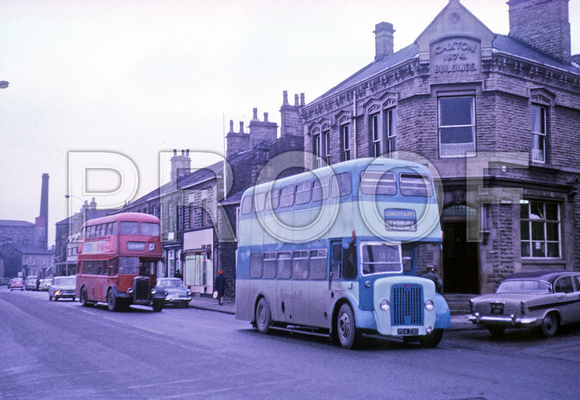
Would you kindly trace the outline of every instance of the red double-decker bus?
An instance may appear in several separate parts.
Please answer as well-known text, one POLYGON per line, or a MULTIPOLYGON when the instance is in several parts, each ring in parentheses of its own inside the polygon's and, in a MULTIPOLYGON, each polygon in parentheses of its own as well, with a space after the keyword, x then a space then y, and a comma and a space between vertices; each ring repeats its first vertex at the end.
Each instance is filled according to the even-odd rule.
POLYGON ((165 302, 164 290, 156 288, 157 270, 162 262, 162 250, 160 236, 160 220, 154 216, 138 213, 124 213, 87 221, 82 228, 82 241, 79 248, 76 281, 76 295, 84 307, 100 302, 107 303, 109 310, 114 311, 126 309, 132 304, 152 306, 154 311, 161 311, 165 302))

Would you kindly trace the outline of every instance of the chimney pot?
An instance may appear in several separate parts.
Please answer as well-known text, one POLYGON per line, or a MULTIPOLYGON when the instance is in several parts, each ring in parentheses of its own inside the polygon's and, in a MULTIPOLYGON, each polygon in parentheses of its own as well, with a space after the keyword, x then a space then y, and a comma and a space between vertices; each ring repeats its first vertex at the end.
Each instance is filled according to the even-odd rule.
POLYGON ((285 89, 283 92, 283 105, 289 105, 288 100, 288 93, 285 89))
POLYGON ((268 112, 264 112, 264 122, 268 122, 268 112))

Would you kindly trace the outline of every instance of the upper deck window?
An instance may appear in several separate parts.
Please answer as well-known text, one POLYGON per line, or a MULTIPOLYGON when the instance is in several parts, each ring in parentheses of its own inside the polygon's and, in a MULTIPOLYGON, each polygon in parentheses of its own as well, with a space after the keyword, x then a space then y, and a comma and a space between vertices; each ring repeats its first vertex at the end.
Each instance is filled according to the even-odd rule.
POLYGON ((280 207, 289 207, 293 205, 294 203, 294 186, 287 186, 283 188, 282 188, 280 192, 280 207))
POLYGON ((319 201, 327 199, 329 195, 329 191, 330 177, 326 176, 327 177, 321 177, 320 180, 316 180, 313 182, 312 197, 312 201, 319 201))
POLYGON ((266 198, 266 192, 261 192, 263 193, 256 193, 254 197, 254 204, 255 210, 256 212, 260 212, 264 211, 266 198))
POLYGON ((308 182, 304 182, 300 184, 296 185, 296 204, 305 204, 309 202, 310 202, 311 197, 311 193, 312 183, 313 182, 309 181, 308 182))
POLYGON ((400 174, 400 189, 402 194, 409 196, 432 197, 432 188, 431 181, 429 177, 416 174, 400 174))
POLYGON ((158 223, 149 223, 146 222, 142 223, 142 234, 145 235, 154 236, 158 236, 160 233, 160 228, 158 223))
POLYGON ((351 176, 349 172, 346 172, 335 175, 332 180, 332 197, 338 197, 349 196, 352 191, 352 180, 351 176))
POLYGON ((242 200, 241 213, 245 215, 245 214, 249 214, 252 210, 252 196, 247 196, 242 200))
POLYGON ((373 171, 363 171, 361 174, 361 191, 363 194, 386 195, 395 195, 397 192, 395 174, 391 172, 373 171))
POLYGON ((140 233, 139 222, 127 221, 124 221, 120 222, 120 233, 126 235, 137 235, 140 233))

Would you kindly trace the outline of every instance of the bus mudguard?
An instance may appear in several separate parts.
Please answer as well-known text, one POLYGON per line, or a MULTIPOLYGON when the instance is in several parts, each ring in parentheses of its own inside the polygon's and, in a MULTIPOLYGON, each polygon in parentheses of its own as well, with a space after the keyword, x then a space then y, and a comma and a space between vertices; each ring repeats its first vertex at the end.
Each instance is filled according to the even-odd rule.
POLYGON ((448 305, 445 300, 441 295, 437 293, 435 297, 436 320, 434 329, 450 328, 451 324, 450 311, 448 305))

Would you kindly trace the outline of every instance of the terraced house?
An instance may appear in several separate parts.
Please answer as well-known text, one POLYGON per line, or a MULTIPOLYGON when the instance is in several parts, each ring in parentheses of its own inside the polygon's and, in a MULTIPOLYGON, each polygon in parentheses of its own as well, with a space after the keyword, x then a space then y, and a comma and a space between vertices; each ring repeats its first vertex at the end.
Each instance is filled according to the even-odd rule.
POLYGON ((394 27, 386 21, 375 25, 376 56, 369 64, 305 106, 302 112, 305 126, 305 149, 318 156, 307 168, 363 157, 411 157, 427 165, 439 179, 443 251, 420 255, 423 262, 439 264, 445 293, 485 293, 493 291, 501 279, 512 272, 539 269, 559 269, 580 270, 580 198, 577 194, 580 180, 580 168, 577 161, 580 147, 580 54, 572 57, 568 0, 508 0, 510 29, 507 35, 492 32, 457 0, 451 0, 413 42, 394 53, 394 27))

